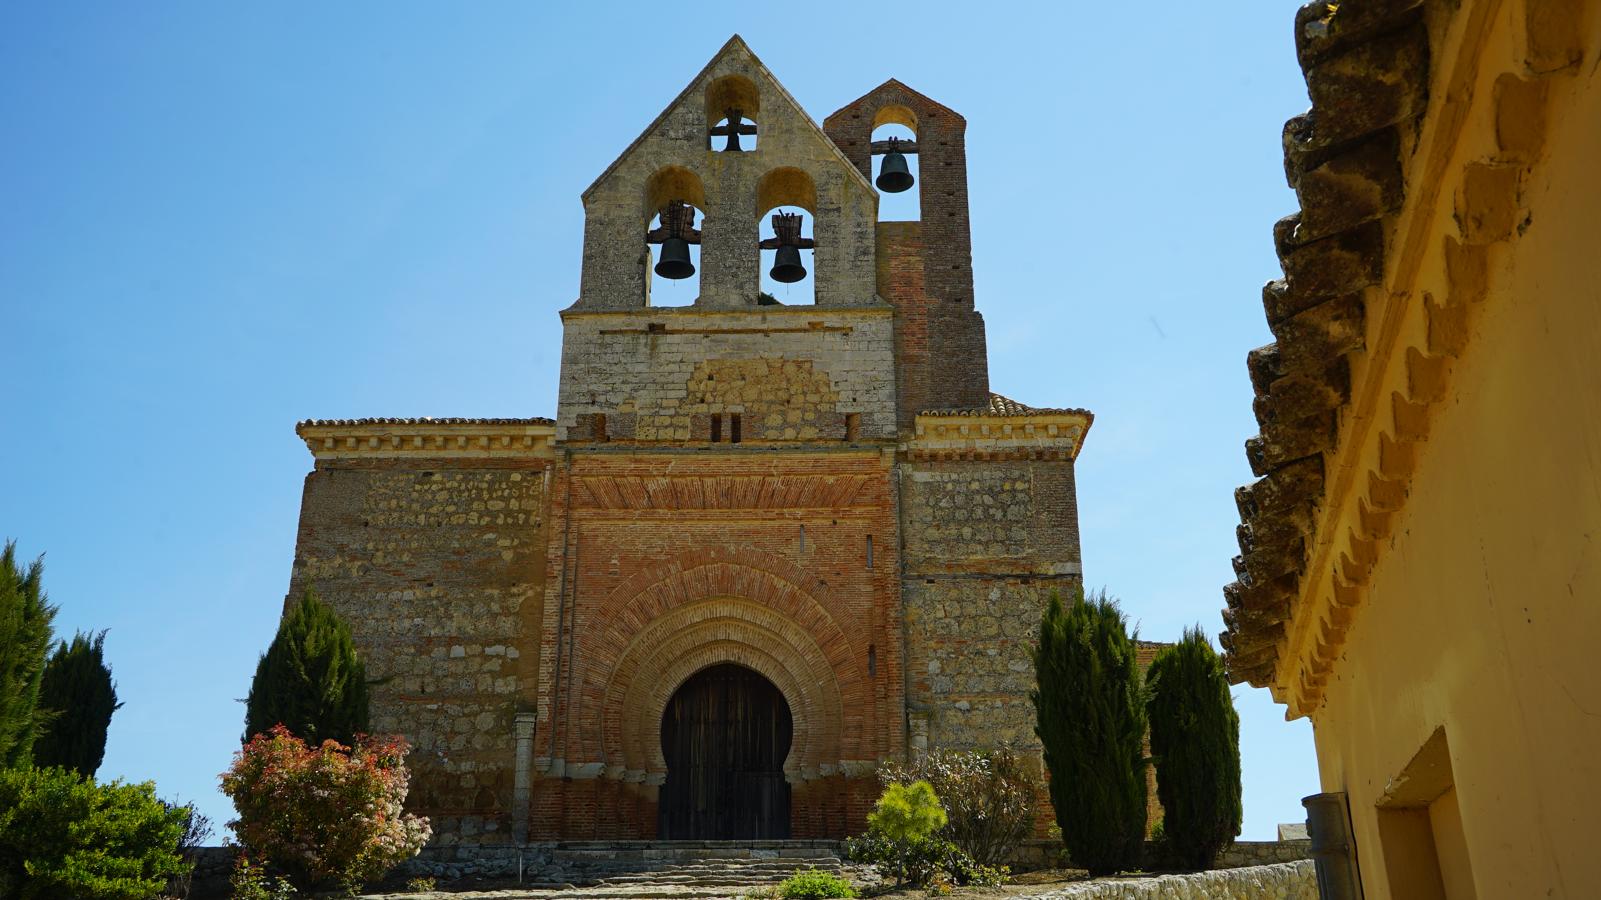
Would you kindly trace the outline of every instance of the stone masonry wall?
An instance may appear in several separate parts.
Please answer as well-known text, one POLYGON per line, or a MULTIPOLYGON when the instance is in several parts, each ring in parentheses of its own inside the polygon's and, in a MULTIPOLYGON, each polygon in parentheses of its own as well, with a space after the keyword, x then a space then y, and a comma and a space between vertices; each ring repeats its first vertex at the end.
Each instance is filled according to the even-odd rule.
POLYGON ((546 544, 545 520, 545 460, 380 459, 324 461, 306 479, 289 600, 312 588, 348 622, 373 680, 371 725, 375 732, 404 734, 414 746, 409 762, 415 772, 410 807, 432 818, 437 842, 509 840, 514 745, 513 714, 534 704, 546 544))
POLYGON ((902 476, 906 525, 907 570, 909 574, 1067 576, 1080 574, 1079 541, 1073 468, 1071 461, 980 460, 943 462, 922 461, 906 464, 902 476))
POLYGON ((902 595, 906 611, 908 702, 913 718, 913 742, 925 737, 929 747, 982 747, 1005 743, 1036 749, 1028 692, 1033 686, 1033 669, 1029 654, 1040 617, 1052 591, 1070 595, 1081 582, 1072 463, 1068 461, 972 461, 904 463, 901 471, 905 572, 902 595))
MULTIPOLYGON (((845 440, 846 415, 859 415, 859 438, 866 440, 896 437, 892 313, 887 305, 865 310, 782 309, 712 312, 688 308, 604 315, 566 314, 557 422, 559 441, 587 441, 598 437, 588 423, 596 413, 606 416, 606 441, 710 441, 709 415, 740 413, 743 442, 845 440)), ((726 421, 721 441, 732 439, 726 421)))

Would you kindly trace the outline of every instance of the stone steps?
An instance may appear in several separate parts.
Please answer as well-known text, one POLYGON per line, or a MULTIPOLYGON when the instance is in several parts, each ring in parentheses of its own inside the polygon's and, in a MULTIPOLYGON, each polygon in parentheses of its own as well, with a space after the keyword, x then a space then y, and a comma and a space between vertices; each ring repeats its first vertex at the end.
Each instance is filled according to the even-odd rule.
POLYGON ((585 889, 586 898, 594 891, 621 891, 628 897, 646 898, 653 889, 667 890, 667 897, 690 897, 707 890, 720 897, 739 887, 776 883, 804 868, 840 873, 844 870, 837 843, 830 841, 571 841, 555 845, 548 869, 536 873, 540 886, 576 885, 585 889))

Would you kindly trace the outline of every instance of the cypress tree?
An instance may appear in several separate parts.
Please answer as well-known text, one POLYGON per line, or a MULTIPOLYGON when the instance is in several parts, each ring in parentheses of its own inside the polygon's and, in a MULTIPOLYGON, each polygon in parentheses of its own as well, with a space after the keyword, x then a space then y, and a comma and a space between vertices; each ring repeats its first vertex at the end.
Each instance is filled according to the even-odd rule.
POLYGON ((48 711, 39 706, 38 699, 46 659, 53 637, 52 622, 57 609, 48 603, 42 588, 42 560, 35 560, 25 571, 17 565, 14 542, 7 542, 0 556, 0 768, 22 768, 31 764, 31 752, 38 734, 49 718, 48 711))
POLYGON ((348 626, 309 590, 281 621, 277 635, 259 662, 248 697, 244 742, 278 724, 315 747, 328 738, 350 746, 356 734, 368 730, 368 691, 363 662, 359 658, 348 626))
POLYGON ((1195 870, 1208 869, 1219 851, 1240 833, 1242 814, 1238 716, 1233 706, 1223 662, 1199 628, 1187 629, 1181 641, 1161 651, 1150 666, 1148 709, 1152 752, 1155 763, 1158 796, 1164 810, 1164 830, 1170 853, 1178 865, 1195 870))
POLYGON ((1108 875, 1139 866, 1148 814, 1144 748, 1146 724, 1142 682, 1133 642, 1118 604, 1103 592, 1087 600, 1080 589, 1072 605, 1065 610, 1059 596, 1053 596, 1045 613, 1035 657, 1037 687, 1031 694, 1037 713, 1036 733, 1042 742, 1052 804, 1069 856, 1095 876, 1108 875))
POLYGON ((70 644, 62 640, 47 663, 42 678, 39 706, 54 711, 55 718, 44 728, 33 749, 34 764, 39 767, 58 766, 71 769, 91 779, 103 760, 109 724, 114 711, 120 707, 110 671, 104 662, 103 644, 106 631, 96 635, 76 634, 70 644))

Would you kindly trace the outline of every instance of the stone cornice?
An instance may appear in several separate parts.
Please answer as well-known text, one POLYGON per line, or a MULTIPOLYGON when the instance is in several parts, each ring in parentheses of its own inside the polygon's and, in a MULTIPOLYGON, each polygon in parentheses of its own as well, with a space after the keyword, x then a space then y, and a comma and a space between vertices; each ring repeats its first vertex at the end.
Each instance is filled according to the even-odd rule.
POLYGON ((299 423, 295 430, 316 460, 403 458, 554 458, 555 425, 550 419, 534 419, 398 419, 310 420, 299 423))
MULTIPOLYGON (((734 319, 749 329, 749 322, 768 316, 809 319, 817 322, 819 329, 826 328, 825 319, 854 318, 876 319, 893 316, 895 310, 891 304, 876 296, 870 305, 822 305, 808 304, 789 306, 780 304, 763 306, 727 307, 692 305, 660 307, 640 307, 629 309, 581 309, 570 307, 557 313, 563 321, 590 319, 609 319, 630 321, 659 319, 666 322, 688 320, 704 318, 734 319)), ((797 326, 787 321, 781 328, 788 330, 797 326)))
POLYGON ((1094 417, 1085 410, 1040 410, 1024 414, 1001 414, 973 412, 968 414, 920 413, 914 419, 915 437, 901 446, 908 458, 919 460, 1020 459, 1072 461, 1077 457, 1094 417))

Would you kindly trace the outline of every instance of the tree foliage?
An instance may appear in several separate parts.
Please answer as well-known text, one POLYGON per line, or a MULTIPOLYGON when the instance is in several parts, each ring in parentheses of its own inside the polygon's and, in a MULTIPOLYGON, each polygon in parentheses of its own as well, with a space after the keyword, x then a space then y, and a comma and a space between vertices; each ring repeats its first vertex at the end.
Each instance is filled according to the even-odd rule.
POLYGON ((157 800, 152 783, 99 785, 78 773, 63 768, 21 768, 0 772, 0 896, 12 900, 145 900, 156 897, 172 878, 184 875, 190 868, 178 852, 186 814, 157 800))
POLYGON ((1087 600, 1081 590, 1068 608, 1054 594, 1043 617, 1039 644, 1035 652, 1037 686, 1031 695, 1037 714, 1036 732, 1043 745, 1045 763, 1050 774, 1049 793, 1063 840, 1072 859, 1098 877, 1137 867, 1141 859, 1147 814, 1147 789, 1144 750, 1146 719, 1142 683, 1132 639, 1120 608, 1104 592, 1087 600))
POLYGON ((1148 672, 1150 739, 1156 774, 1158 796, 1164 810, 1164 828, 1168 852, 1178 866, 1195 870, 1208 869, 1219 851, 1239 834, 1242 814, 1238 716, 1233 706, 1223 662, 1199 628, 1186 630, 1181 641, 1159 652, 1148 672))
POLYGON ((309 590, 281 621, 277 635, 259 662, 247 701, 245 742, 279 724, 314 747, 328 739, 349 745, 368 728, 368 690, 364 666, 358 655, 348 626, 309 590))
POLYGON ((58 765, 92 778, 103 760, 108 728, 113 712, 120 707, 111 673, 104 661, 103 647, 105 634, 104 630, 96 635, 76 634, 71 642, 61 641, 45 666, 38 705, 54 714, 35 743, 33 754, 35 764, 42 767, 58 765))
POLYGON ((38 703, 46 659, 53 637, 52 622, 57 609, 49 604, 42 588, 42 561, 36 560, 24 570, 16 562, 14 542, 8 542, 0 554, 0 768, 15 768, 30 765, 34 742, 50 716, 38 703))
POLYGON ((935 792, 929 782, 920 780, 907 784, 890 784, 885 789, 868 819, 869 827, 894 840, 918 840, 927 838, 946 824, 947 816, 935 792))

